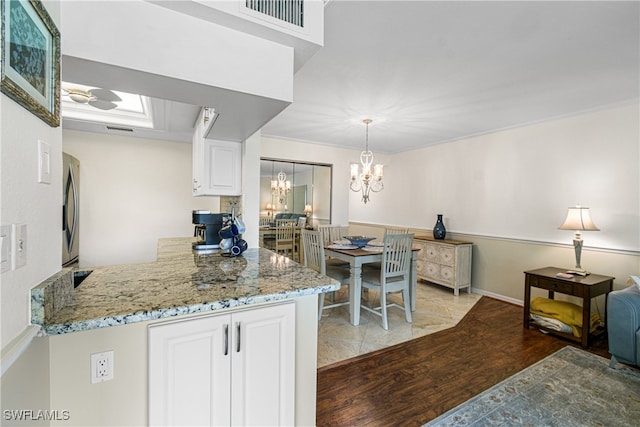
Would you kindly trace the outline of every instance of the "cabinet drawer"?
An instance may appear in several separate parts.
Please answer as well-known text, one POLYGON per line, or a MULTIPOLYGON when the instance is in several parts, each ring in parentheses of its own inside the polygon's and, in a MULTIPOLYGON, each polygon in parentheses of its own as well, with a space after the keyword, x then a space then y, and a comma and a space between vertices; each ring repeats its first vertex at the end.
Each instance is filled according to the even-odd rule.
POLYGON ((451 266, 453 266, 454 261, 455 257, 455 251, 453 247, 440 247, 439 252, 439 262, 444 265, 451 266))
POLYGON ((556 292, 573 295, 573 283, 561 281, 557 281, 540 277, 531 277, 530 280, 531 286, 534 287, 545 289, 556 292))
POLYGON ((452 267, 442 265, 440 268, 440 276, 443 281, 453 284, 455 276, 454 271, 452 267))
POLYGON ((416 262, 416 271, 418 276, 425 276, 427 273, 426 265, 427 263, 425 260, 418 258, 416 262))
POLYGON ((455 280, 455 273, 453 267, 446 266, 431 262, 424 262, 421 270, 418 275, 426 280, 433 280, 439 283, 453 284, 455 280))
POLYGON ((439 255, 438 246, 429 244, 428 244, 426 245, 425 246, 425 251, 424 255, 425 259, 426 259, 432 262, 438 262, 439 255))
POLYGON ((425 262, 424 265, 424 269, 423 274, 428 278, 435 278, 435 279, 439 278, 439 273, 440 267, 438 264, 431 262, 425 262))

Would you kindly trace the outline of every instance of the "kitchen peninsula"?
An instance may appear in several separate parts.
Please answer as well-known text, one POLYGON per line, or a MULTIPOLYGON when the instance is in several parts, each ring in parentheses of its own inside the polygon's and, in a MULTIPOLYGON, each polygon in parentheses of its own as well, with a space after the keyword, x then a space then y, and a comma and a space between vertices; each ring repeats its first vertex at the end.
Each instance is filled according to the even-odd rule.
POLYGON ((159 240, 157 261, 152 263, 96 267, 74 291, 72 271, 66 269, 32 290, 32 323, 40 325, 49 344, 51 372, 52 407, 68 408, 72 415, 71 424, 114 425, 147 424, 153 415, 148 394, 154 390, 148 385, 157 371, 147 372, 153 357, 149 331, 168 324, 182 323, 207 318, 279 305, 292 300, 295 312, 294 324, 291 328, 295 344, 295 358, 289 367, 295 371, 295 425, 315 423, 315 387, 317 344, 317 294, 339 289, 338 282, 265 249, 253 248, 236 257, 226 257, 219 253, 195 254, 191 248, 192 238, 171 238, 159 240), (114 380, 91 385, 89 363, 91 354, 114 351, 114 380))

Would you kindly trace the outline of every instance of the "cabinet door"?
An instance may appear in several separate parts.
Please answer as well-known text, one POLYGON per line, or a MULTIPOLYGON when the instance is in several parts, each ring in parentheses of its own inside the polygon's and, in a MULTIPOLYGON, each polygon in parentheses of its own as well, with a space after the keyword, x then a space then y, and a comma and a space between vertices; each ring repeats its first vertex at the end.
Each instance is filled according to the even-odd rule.
POLYGON ((192 141, 192 193, 194 196, 203 194, 203 188, 202 184, 203 180, 204 158, 203 154, 204 150, 204 140, 202 135, 203 129, 201 124, 202 118, 202 111, 195 126, 192 141))
POLYGON ((221 195, 236 196, 241 194, 241 152, 242 146, 240 143, 205 139, 203 147, 204 167, 203 173, 202 194, 213 195, 221 195))
POLYGON ((232 425, 294 425, 295 387, 295 304, 289 303, 235 313, 232 320, 234 337, 233 341, 232 376, 232 425))
POLYGON ((202 109, 197 120, 192 140, 192 192, 193 196, 208 195, 223 195, 236 196, 241 194, 242 190, 241 186, 242 144, 234 142, 214 140, 206 138, 215 120, 211 109, 205 114, 206 109, 202 109), (210 118, 205 119, 206 115, 210 118))
POLYGON ((172 425, 230 425, 230 374, 231 352, 228 336, 231 315, 223 315, 166 323, 149 327, 149 424, 165 426, 172 425))

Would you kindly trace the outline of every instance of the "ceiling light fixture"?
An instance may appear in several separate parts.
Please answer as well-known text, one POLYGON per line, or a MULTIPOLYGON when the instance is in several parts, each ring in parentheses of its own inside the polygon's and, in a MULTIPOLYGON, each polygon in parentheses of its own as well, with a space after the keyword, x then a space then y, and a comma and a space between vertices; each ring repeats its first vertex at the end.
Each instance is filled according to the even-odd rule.
POLYGON ((360 173, 360 165, 356 163, 351 163, 351 176, 350 189, 355 192, 362 191, 362 201, 366 204, 369 200, 369 191, 378 192, 384 188, 383 183, 383 165, 377 163, 373 168, 373 172, 371 169, 373 162, 373 154, 368 147, 368 129, 369 125, 373 121, 370 119, 364 119, 363 122, 366 126, 366 141, 365 150, 361 152, 360 159, 362 170, 360 173))
POLYGON ((84 91, 79 91, 71 88, 67 90, 69 98, 78 103, 84 104, 88 104, 91 101, 93 101, 97 99, 96 97, 84 91))
POLYGON ((277 176, 277 180, 271 180, 271 186, 272 194, 278 197, 279 203, 283 204, 286 197, 289 193, 291 189, 291 181, 286 180, 286 174, 281 170, 277 176))

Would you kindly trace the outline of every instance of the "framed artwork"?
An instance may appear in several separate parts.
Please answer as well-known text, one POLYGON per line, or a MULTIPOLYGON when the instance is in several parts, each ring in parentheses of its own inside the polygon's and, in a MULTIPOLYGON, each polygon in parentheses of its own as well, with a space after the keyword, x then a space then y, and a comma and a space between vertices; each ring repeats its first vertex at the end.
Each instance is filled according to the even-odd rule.
POLYGON ((15 101, 53 127, 60 126, 60 34, 40 0, 3 0, 1 14, 2 23, 1 34, 1 43, 2 49, 0 90, 15 101))

